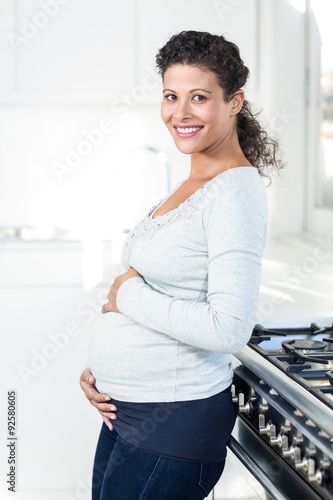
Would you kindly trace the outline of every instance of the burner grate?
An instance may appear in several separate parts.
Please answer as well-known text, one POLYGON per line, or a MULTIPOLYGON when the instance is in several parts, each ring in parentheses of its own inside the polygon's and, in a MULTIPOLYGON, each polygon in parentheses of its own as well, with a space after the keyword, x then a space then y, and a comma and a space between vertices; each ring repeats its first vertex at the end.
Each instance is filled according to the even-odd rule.
POLYGON ((311 323, 309 327, 305 328, 295 328, 271 329, 256 325, 251 338, 249 342, 249 346, 270 362, 276 366, 287 376, 291 378, 332 409, 333 409, 333 325, 329 327, 325 327, 321 326, 316 323, 311 323))
POLYGON ((297 350, 307 352, 309 351, 314 352, 319 352, 324 351, 327 347, 327 343, 322 341, 313 340, 305 339, 293 339, 295 340, 285 341, 287 342, 282 342, 283 347, 288 351, 286 352, 291 352, 291 350, 297 350))
POLYGON ((325 364, 329 364, 329 361, 325 359, 317 357, 312 357, 305 353, 311 352, 312 353, 323 352, 327 347, 327 343, 321 341, 304 339, 293 339, 285 342, 282 342, 282 346, 286 353, 290 355, 292 359, 295 363, 304 363, 305 361, 309 362, 313 362, 325 364))

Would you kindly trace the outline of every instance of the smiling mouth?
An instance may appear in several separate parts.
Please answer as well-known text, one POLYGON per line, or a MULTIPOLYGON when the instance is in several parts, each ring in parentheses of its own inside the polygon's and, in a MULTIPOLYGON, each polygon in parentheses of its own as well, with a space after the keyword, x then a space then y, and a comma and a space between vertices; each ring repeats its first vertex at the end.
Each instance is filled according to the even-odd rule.
POLYGON ((174 127, 178 135, 185 136, 192 136, 194 135, 203 128, 203 126, 191 127, 180 127, 176 126, 174 127))

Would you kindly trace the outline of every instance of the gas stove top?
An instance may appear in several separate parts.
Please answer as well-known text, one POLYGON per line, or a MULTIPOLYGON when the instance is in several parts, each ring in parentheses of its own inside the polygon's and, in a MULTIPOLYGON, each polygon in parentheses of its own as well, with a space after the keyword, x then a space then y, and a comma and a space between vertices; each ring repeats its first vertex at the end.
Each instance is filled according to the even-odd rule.
POLYGON ((260 325, 256 325, 253 331, 248 345, 277 367, 289 377, 305 388, 313 395, 333 410, 333 325, 328 327, 322 326, 315 323, 311 323, 308 328, 296 328, 268 329, 260 325))

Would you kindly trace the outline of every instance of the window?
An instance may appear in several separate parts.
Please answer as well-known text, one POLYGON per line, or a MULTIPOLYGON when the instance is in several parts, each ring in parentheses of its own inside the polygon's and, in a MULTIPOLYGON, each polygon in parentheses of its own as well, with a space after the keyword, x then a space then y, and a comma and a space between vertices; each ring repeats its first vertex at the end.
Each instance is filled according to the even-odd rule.
POLYGON ((333 227, 333 60, 332 56, 333 46, 333 33, 331 21, 333 17, 333 0, 308 0, 307 14, 308 18, 308 52, 309 56, 308 65, 308 106, 308 125, 309 141, 308 168, 309 172, 307 193, 308 213, 308 229, 316 232, 327 233, 328 229, 333 227))

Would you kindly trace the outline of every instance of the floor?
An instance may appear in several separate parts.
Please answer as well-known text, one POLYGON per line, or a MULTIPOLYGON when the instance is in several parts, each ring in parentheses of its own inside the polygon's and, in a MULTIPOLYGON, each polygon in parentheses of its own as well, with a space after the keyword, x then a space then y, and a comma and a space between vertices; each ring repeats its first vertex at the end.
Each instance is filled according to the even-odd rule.
POLYGON ((229 452, 224 472, 222 477, 210 497, 207 497, 207 500, 266 500, 266 495, 264 489, 233 454, 229 452))

